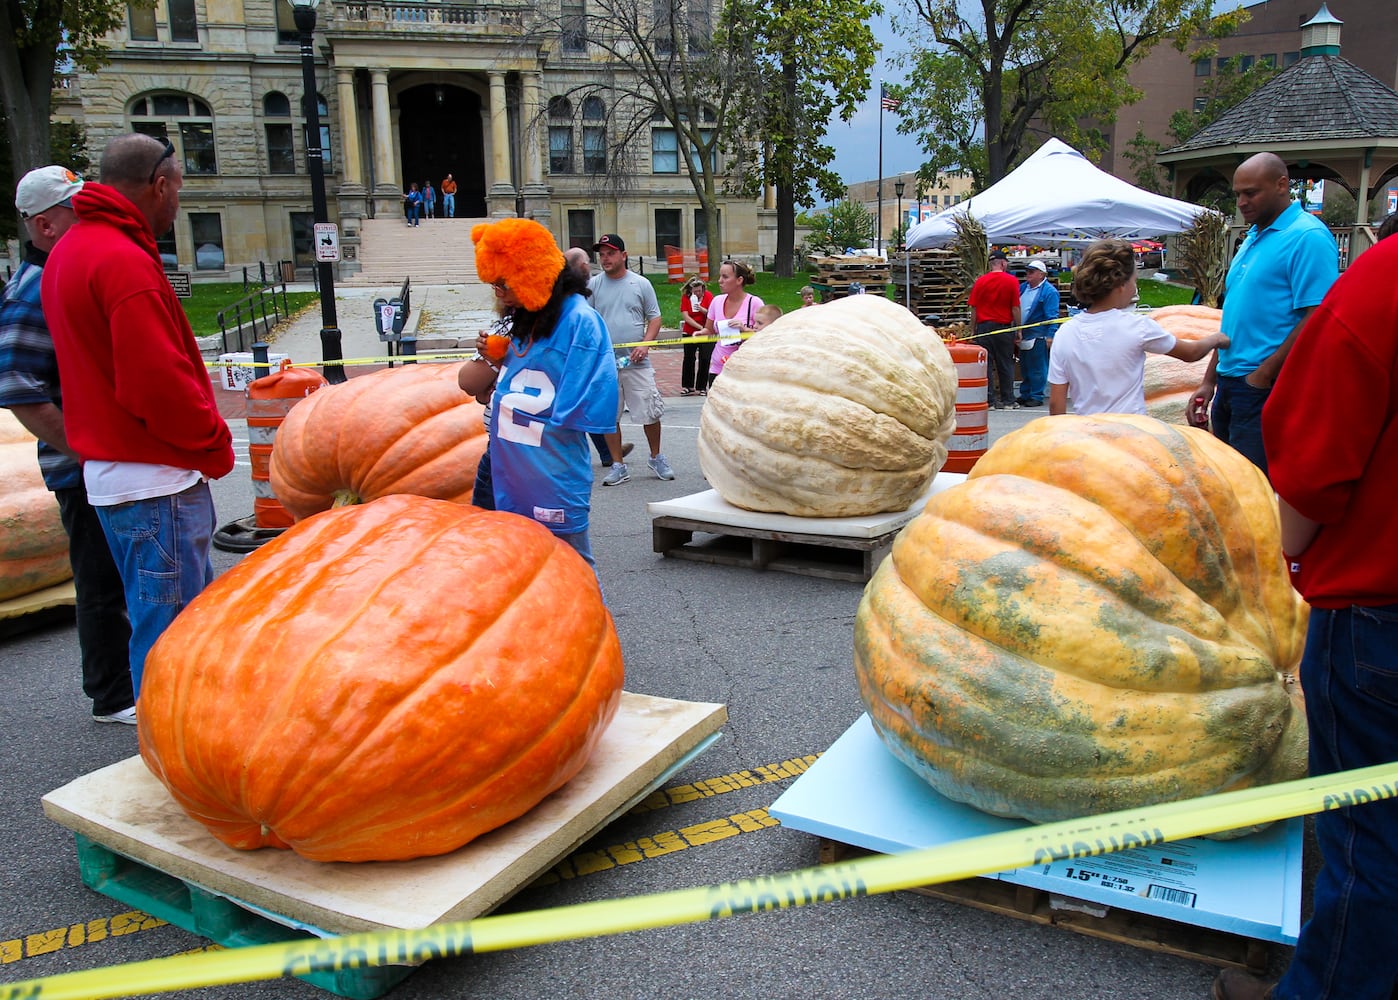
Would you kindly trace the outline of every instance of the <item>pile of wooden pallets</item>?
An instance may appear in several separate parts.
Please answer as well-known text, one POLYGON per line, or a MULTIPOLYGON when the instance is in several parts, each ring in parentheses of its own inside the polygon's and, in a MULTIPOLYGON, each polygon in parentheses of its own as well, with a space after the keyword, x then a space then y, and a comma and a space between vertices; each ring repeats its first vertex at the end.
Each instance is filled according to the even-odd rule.
POLYGON ((897 301, 908 304, 910 309, 925 322, 932 322, 931 317, 938 317, 941 325, 967 318, 969 311, 967 303, 968 286, 962 274, 960 256, 954 251, 943 249, 927 249, 900 252, 894 255, 890 265, 897 301))
POLYGON ((844 255, 828 257, 813 256, 809 258, 813 272, 811 276, 811 285, 817 292, 822 303, 831 301, 859 291, 881 295, 886 294, 890 273, 889 263, 884 258, 863 256, 844 255))

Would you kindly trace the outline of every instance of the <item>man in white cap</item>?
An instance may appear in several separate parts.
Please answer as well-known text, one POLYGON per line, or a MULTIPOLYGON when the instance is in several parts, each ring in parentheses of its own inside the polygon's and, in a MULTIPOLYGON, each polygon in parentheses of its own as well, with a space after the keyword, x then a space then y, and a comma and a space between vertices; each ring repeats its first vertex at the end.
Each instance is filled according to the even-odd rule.
POLYGON ((89 183, 73 198, 77 221, 53 251, 42 278, 42 296, 65 390, 64 427, 70 446, 82 458, 84 481, 123 579, 132 631, 129 655, 134 694, 138 702, 146 655, 169 623, 213 578, 211 551, 216 516, 208 480, 226 475, 234 465, 230 430, 218 410, 214 391, 187 318, 163 269, 156 236, 169 231, 178 214, 184 167, 170 141, 134 133, 112 138, 100 158, 100 183, 89 183))
POLYGON ((1047 389, 1049 343, 1056 328, 1048 322, 1058 318, 1060 298, 1059 293, 1053 282, 1047 281, 1047 268, 1043 260, 1033 259, 1027 264, 1026 277, 1020 285, 1021 322, 1025 328, 1019 331, 1018 352, 1023 376, 1016 401, 1023 407, 1043 406, 1047 389))
POLYGON ((16 205, 28 235, 23 263, 5 288, 0 308, 0 401, 38 440, 38 462, 46 486, 54 493, 67 536, 76 597, 76 616, 84 692, 92 701, 94 719, 99 722, 135 724, 134 701, 127 649, 130 634, 121 579, 96 514, 88 500, 79 463, 64 434, 61 391, 54 347, 40 303, 41 275, 50 251, 76 219, 70 198, 83 189, 83 181, 69 169, 56 165, 34 169, 23 176, 16 189, 16 205))

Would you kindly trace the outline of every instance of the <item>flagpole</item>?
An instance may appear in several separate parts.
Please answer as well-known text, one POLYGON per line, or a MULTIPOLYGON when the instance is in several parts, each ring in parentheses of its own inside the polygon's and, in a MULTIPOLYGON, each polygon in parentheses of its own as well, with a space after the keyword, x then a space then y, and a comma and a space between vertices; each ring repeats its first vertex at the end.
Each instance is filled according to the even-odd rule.
POLYGON ((876 249, 879 254, 883 254, 882 231, 882 195, 883 165, 883 123, 884 101, 884 85, 881 79, 879 85, 879 114, 878 137, 878 169, 877 192, 876 235, 876 249))

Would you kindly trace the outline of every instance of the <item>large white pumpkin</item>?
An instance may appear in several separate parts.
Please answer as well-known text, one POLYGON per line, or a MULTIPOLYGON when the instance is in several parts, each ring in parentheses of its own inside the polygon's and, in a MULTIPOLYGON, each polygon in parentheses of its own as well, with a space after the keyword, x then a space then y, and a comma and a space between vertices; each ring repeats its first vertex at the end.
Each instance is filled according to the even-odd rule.
POLYGON ((788 313, 749 340, 729 360, 709 393, 701 418, 698 445, 701 468, 709 482, 727 502, 746 509, 812 517, 851 516, 907 510, 946 462, 946 443, 955 426, 956 370, 940 338, 902 306, 870 293, 788 313))

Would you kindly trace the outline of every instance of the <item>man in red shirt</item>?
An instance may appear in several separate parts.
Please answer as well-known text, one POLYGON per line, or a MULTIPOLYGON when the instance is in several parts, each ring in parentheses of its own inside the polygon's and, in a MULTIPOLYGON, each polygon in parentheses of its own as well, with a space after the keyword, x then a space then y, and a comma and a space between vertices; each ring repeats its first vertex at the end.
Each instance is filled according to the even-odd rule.
POLYGON ((42 303, 55 348, 63 391, 64 430, 69 445, 82 461, 84 483, 122 578, 131 628, 130 669, 137 705, 146 654, 171 620, 212 580, 211 545, 216 520, 208 480, 226 475, 234 465, 230 430, 218 412, 210 380, 188 321, 163 270, 156 236, 170 230, 178 213, 183 168, 172 144, 140 133, 115 137, 104 150, 100 166, 101 183, 88 183, 72 198, 77 220, 53 249, 42 275, 42 303))
POLYGON ((976 280, 970 292, 969 303, 972 310, 977 340, 985 346, 989 354, 989 400, 994 408, 1020 408, 1015 396, 1013 373, 1016 333, 1005 328, 1019 327, 1021 320, 1019 282, 1009 273, 1006 255, 998 249, 990 254, 988 272, 976 280))

